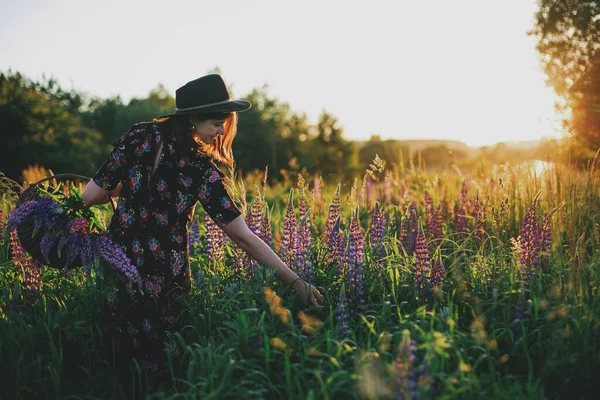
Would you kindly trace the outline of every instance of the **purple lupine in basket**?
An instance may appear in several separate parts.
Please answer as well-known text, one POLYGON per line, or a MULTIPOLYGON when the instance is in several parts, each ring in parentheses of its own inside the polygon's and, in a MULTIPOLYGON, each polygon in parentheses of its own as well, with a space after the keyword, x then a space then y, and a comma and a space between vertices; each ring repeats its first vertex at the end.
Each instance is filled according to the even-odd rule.
POLYGON ((341 205, 340 202, 340 184, 338 184, 335 191, 332 201, 329 207, 328 213, 328 217, 324 229, 324 238, 327 242, 327 236, 331 231, 334 224, 340 214, 341 205))
POLYGON ((431 284, 431 278, 430 265, 431 265, 427 240, 423 231, 422 225, 420 222, 419 225, 415 246, 416 261, 415 270, 415 279, 418 292, 421 297, 426 297, 430 294, 431 284))
POLYGON ((384 249, 383 242, 385 234, 385 218, 382 212, 378 202, 376 202, 373 212, 371 222, 370 236, 369 236, 371 248, 374 260, 378 262, 383 258, 384 254, 384 249))
POLYGON ((61 212, 61 207, 55 200, 47 196, 43 196, 37 200, 37 205, 33 213, 34 229, 33 234, 37 233, 40 228, 52 229, 56 226, 59 220, 59 215, 61 212))
POLYGON ((191 222, 190 226, 188 242, 188 250, 190 255, 195 255, 199 246, 201 237, 200 236, 200 222, 198 217, 194 217, 191 222))
POLYGON ((398 346, 395 363, 395 369, 396 399, 417 399, 417 372, 415 366, 417 359, 415 354, 417 349, 416 342, 410 338, 410 331, 404 330, 402 334, 402 338, 398 346))
POLYGON ((348 337, 350 333, 349 323, 348 304, 346 294, 346 290, 343 284, 340 293, 339 298, 335 310, 336 331, 339 338, 343 338, 348 337))
POLYGON ((299 277, 308 282, 313 282, 312 255, 312 239, 310 229, 310 215, 309 217, 310 210, 307 209, 300 221, 299 230, 298 243, 295 257, 297 261, 297 270, 299 277))
POLYGON ((520 262, 525 270, 525 281, 535 280, 537 276, 536 271, 540 264, 539 258, 541 247, 539 229, 537 223, 537 215, 535 210, 532 206, 526 212, 522 222, 519 239, 520 257, 520 262))
POLYGON ((353 211, 351 219, 350 232, 348 240, 348 249, 347 262, 348 266, 347 273, 347 282, 350 295, 350 300, 353 304, 355 306, 359 308, 364 304, 363 293, 363 281, 364 259, 364 237, 360 225, 357 211, 353 211))
POLYGON ((10 214, 7 220, 7 230, 11 231, 23 223, 24 220, 33 214, 37 206, 37 200, 27 200, 16 207, 10 214))
POLYGON ((94 242, 94 247, 97 253, 97 257, 109 264, 119 272, 126 277, 129 284, 127 287, 131 289, 130 285, 135 284, 138 288, 142 289, 142 279, 136 267, 131 262, 122 248, 107 236, 103 234, 97 236, 94 242))
POLYGON ((286 213, 284 219, 284 223, 282 248, 280 250, 281 258, 287 265, 291 265, 295 264, 294 256, 296 251, 297 243, 297 222, 293 202, 293 190, 290 191, 286 209, 286 213))

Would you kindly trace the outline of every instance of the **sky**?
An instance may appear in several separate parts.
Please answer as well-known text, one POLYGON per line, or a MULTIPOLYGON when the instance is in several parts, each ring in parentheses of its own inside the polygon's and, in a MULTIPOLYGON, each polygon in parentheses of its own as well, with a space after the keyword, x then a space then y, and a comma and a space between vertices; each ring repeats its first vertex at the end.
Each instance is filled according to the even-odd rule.
POLYGON ((219 68, 235 99, 267 84, 269 95, 289 104, 293 112, 307 115, 311 123, 316 123, 324 110, 338 119, 347 140, 366 140, 374 133, 384 139, 441 139, 458 140, 474 147, 504 141, 536 140, 545 137, 561 137, 560 120, 554 111, 555 93, 546 83, 535 47, 535 38, 526 34, 533 26, 537 4, 536 0, 397 0, 393 1, 263 0, 179 0, 164 1, 100 0, 0 0, 0 71, 20 72, 33 81, 52 76, 65 88, 104 98, 120 95, 125 102, 134 97, 144 97, 160 83, 173 95, 179 86, 219 68))

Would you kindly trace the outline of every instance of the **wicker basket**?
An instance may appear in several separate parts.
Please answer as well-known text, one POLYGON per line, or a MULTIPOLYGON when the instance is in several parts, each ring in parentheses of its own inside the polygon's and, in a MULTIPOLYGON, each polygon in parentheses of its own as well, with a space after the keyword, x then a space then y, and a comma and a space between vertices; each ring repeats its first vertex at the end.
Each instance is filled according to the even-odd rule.
MULTIPOLYGON (((81 257, 77 257, 67 265, 67 257, 64 253, 59 257, 58 252, 56 248, 52 249, 49 254, 48 260, 45 259, 40 249, 40 243, 47 229, 41 228, 34 236, 34 220, 33 215, 30 215, 20 224, 16 228, 17 234, 24 250, 28 252, 31 257, 42 263, 54 268, 65 269, 72 269, 82 266, 81 257)), ((36 187, 45 182, 52 181, 56 184, 62 182, 89 181, 90 177, 74 174, 67 173, 50 176, 30 185, 27 189, 22 192, 17 202, 17 206, 26 201, 35 199, 36 195, 36 187)), ((116 207, 111 197, 111 205, 114 211, 116 207)), ((51 185, 48 189, 51 191, 54 189, 51 185)))

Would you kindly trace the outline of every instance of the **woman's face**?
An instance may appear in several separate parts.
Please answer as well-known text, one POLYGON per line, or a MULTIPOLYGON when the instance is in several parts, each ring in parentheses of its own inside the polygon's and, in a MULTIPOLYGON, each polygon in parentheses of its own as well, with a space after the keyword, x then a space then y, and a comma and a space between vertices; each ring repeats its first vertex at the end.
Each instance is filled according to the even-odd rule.
POLYGON ((205 120, 201 122, 198 122, 193 119, 190 119, 190 124, 196 128, 192 131, 192 135, 196 141, 204 143, 208 145, 212 144, 216 137, 224 134, 224 126, 223 126, 225 119, 213 119, 205 120))

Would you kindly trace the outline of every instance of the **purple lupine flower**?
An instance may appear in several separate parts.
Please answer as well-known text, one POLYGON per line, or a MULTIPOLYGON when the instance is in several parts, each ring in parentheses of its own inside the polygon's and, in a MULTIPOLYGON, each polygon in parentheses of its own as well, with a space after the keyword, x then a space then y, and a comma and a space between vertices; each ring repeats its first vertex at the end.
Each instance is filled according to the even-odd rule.
POLYGON ((385 218, 382 213, 378 202, 376 202, 372 217, 370 235, 370 244, 372 251, 373 256, 375 261, 378 262, 383 258, 384 252, 383 242, 385 234, 385 218))
POLYGON ((34 300, 39 297, 40 284, 41 266, 39 262, 31 257, 28 257, 25 262, 24 269, 23 281, 23 285, 25 292, 30 299, 34 300))
POLYGON ((437 234, 437 228, 433 200, 426 190, 424 193, 425 204, 426 220, 427 230, 430 238, 434 239, 437 234))
POLYGON ((328 217, 325 226, 323 234, 324 234, 324 239, 327 243, 327 236, 332 230, 334 224, 340 214, 341 205, 340 204, 340 184, 338 184, 335 191, 332 201, 331 205, 329 206, 328 217))
POLYGON ((416 203, 412 200, 409 207, 409 243, 408 254, 410 255, 414 254, 416 247, 416 238, 418 233, 419 227, 419 220, 416 203))
POLYGON ((421 297, 426 297, 430 294, 431 284, 430 261, 429 250, 427 241, 421 223, 419 222, 418 232, 415 245, 416 260, 415 271, 415 279, 418 291, 421 297))
POLYGON ((343 284, 340 293, 339 298, 336 307, 335 312, 336 330, 338 337, 343 338, 348 337, 350 333, 349 323, 348 304, 346 294, 346 290, 343 284))
POLYGON ((410 242, 409 230, 407 218, 402 214, 400 221, 400 227, 398 241, 402 248, 403 252, 407 255, 409 254, 410 242))
POLYGON ((468 187, 466 181, 463 180, 461 188, 460 201, 460 205, 464 213, 472 214, 470 212, 470 201, 468 195, 468 187))
POLYGON ((467 233, 466 211, 460 204, 457 200, 454 207, 455 227, 459 239, 463 239, 466 237, 467 233))
POLYGON ((25 252, 17 235, 16 230, 10 230, 10 245, 12 260, 17 262, 21 262, 25 257, 25 252))
POLYGON ((122 248, 105 235, 98 235, 95 239, 94 246, 97 256, 106 262, 112 267, 125 276, 128 282, 127 288, 133 291, 133 284, 137 285, 138 288, 142 289, 142 279, 136 267, 131 262, 122 248))
POLYGON ((400 400, 409 399, 417 399, 417 373, 415 366, 417 359, 415 354, 417 349, 416 342, 410 338, 410 331, 404 329, 401 341, 399 343, 396 355, 395 368, 396 399, 400 400))
POLYGON ((57 225, 59 218, 59 214, 61 211, 61 207, 52 198, 47 196, 43 196, 37 200, 37 205, 33 213, 34 227, 34 235, 41 228, 52 229, 57 225))
POLYGON ((331 230, 327 236, 328 238, 326 244, 328 249, 327 256, 327 261, 330 263, 334 263, 341 267, 343 263, 343 241, 342 232, 340 228, 340 224, 341 216, 338 216, 331 230))
POLYGON ((280 251, 282 260, 289 266, 295 264, 294 256, 297 248, 297 222, 293 202, 293 190, 290 190, 289 198, 288 199, 284 221, 284 232, 283 236, 282 247, 280 251))
POLYGON ((308 208, 300 221, 296 257, 298 275, 304 280, 308 282, 313 282, 312 257, 312 239, 310 229, 310 219, 309 215, 310 211, 308 208))
POLYGON ((532 207, 527 210, 522 222, 519 239, 521 258, 520 260, 521 264, 525 269, 525 281, 535 280, 537 276, 536 271, 540 264, 539 256, 541 248, 540 243, 540 235, 537 223, 537 215, 535 209, 532 207))
POLYGON ((444 220, 445 218, 444 203, 446 203, 442 200, 438 205, 438 206, 435 213, 435 221, 436 231, 432 233, 432 238, 435 239, 440 239, 443 235, 444 220))
POLYGON ((198 217, 194 217, 191 222, 190 231, 189 229, 188 248, 189 254, 193 256, 196 254, 198 246, 199 246, 201 237, 200 236, 200 222, 198 217))
POLYGON ((304 189, 303 191, 301 188, 298 202, 298 206, 299 216, 304 216, 308 210, 308 204, 306 198, 304 194, 304 189))
POLYGON ((45 260, 48 262, 50 261, 49 259, 50 253, 56 244, 58 239, 55 233, 51 231, 47 231, 43 236, 40 242, 40 251, 45 260))
POLYGON ((272 248, 273 247, 272 238, 272 234, 270 218, 270 214, 268 208, 267 208, 264 213, 262 220, 261 229, 261 236, 260 236, 263 241, 272 248))
POLYGON ((350 231, 348 242, 347 265, 348 263, 347 276, 347 280, 350 297, 351 302, 359 309, 364 304, 363 293, 363 279, 364 257, 364 238, 358 217, 358 212, 354 211, 351 218, 350 231))
POLYGON ((205 223, 205 251, 208 257, 209 262, 215 262, 221 260, 224 256, 224 233, 216 224, 208 214, 205 214, 204 225, 205 223))
POLYGON ((37 206, 36 200, 29 200, 22 203, 13 210, 10 214, 7 220, 7 230, 11 231, 18 226, 21 225, 24 220, 33 214, 37 206))
POLYGON ((261 229, 263 214, 263 210, 262 212, 263 207, 262 200, 259 195, 259 198, 254 199, 251 206, 249 211, 246 215, 245 219, 248 226, 251 231, 255 234, 260 237, 261 235, 261 229))
POLYGON ((431 285, 432 287, 441 286, 443 279, 445 276, 446 271, 441 259, 441 256, 438 256, 435 261, 431 271, 431 285))

